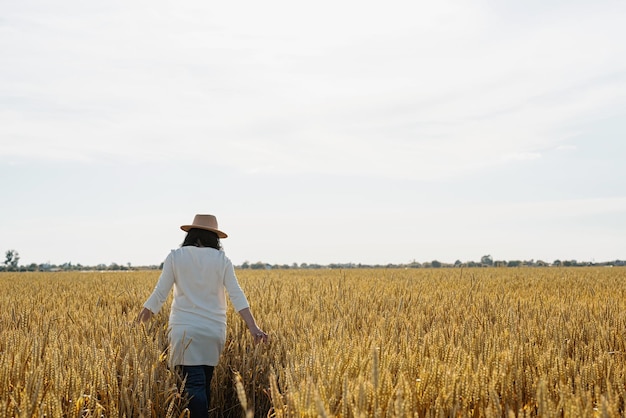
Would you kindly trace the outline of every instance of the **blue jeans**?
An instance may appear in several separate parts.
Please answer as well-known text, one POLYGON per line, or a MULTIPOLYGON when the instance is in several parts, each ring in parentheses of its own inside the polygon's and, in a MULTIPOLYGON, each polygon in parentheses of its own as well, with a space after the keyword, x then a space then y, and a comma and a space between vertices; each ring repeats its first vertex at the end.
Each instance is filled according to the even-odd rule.
POLYGON ((184 390, 190 398, 188 406, 191 418, 208 418, 210 401, 210 387, 214 369, 213 366, 200 365, 196 366, 186 366, 177 366, 177 369, 183 379, 186 379, 184 390))

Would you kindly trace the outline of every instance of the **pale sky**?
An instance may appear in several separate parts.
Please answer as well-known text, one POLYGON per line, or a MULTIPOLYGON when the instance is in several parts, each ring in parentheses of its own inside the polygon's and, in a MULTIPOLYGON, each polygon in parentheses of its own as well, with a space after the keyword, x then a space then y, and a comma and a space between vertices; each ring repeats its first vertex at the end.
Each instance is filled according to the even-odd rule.
POLYGON ((222 244, 234 263, 265 261, 272 264, 313 263, 386 263, 475 261, 488 254, 495 259, 607 261, 626 257, 626 2, 598 0, 464 1, 269 1, 221 2, 109 1, 105 2, 0 0, 0 251, 18 250, 22 263, 159 264, 185 237, 179 226, 191 222, 196 213, 214 213, 229 236, 222 244))

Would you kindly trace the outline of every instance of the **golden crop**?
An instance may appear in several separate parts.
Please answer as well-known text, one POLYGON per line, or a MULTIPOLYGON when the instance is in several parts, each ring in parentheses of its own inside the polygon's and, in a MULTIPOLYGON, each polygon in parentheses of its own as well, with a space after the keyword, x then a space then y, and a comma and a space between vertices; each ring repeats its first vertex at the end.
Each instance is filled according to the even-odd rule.
MULTIPOLYGON (((519 417, 523 416, 560 417, 623 416, 626 412, 626 268, 490 268, 482 269, 354 270, 238 270, 239 280, 250 301, 258 323, 272 336, 269 344, 254 345, 241 319, 230 310, 227 345, 213 379, 212 406, 215 416, 320 416, 519 417)), ((160 417, 185 415, 185 401, 175 374, 168 370, 165 351, 168 304, 148 327, 134 325, 133 320, 158 279, 158 272, 68 273, 0 273, 0 417, 160 417)))

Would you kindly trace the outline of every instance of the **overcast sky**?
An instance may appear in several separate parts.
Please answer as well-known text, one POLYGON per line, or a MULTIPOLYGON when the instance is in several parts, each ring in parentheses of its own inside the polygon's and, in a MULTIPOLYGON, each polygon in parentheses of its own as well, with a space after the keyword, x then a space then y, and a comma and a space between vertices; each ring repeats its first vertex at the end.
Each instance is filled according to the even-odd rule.
POLYGON ((478 260, 488 254, 497 259, 575 259, 593 262, 626 258, 626 2, 602 0, 460 1, 273 1, 219 2, 109 1, 105 2, 0 0, 0 251, 18 250, 22 263, 159 264, 185 237, 179 226, 191 222, 195 213, 215 213, 222 229, 230 235, 222 244, 233 262, 381 264, 439 260, 445 262, 478 260))

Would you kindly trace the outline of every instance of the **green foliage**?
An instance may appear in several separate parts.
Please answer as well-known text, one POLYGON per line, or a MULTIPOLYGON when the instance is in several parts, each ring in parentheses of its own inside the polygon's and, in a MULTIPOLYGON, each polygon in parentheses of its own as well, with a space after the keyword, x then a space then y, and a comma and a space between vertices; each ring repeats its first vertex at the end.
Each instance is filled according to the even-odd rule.
POLYGON ((19 253, 15 250, 8 250, 5 254, 5 258, 4 265, 6 270, 9 271, 17 271, 18 269, 18 265, 20 257, 19 258, 19 253))

